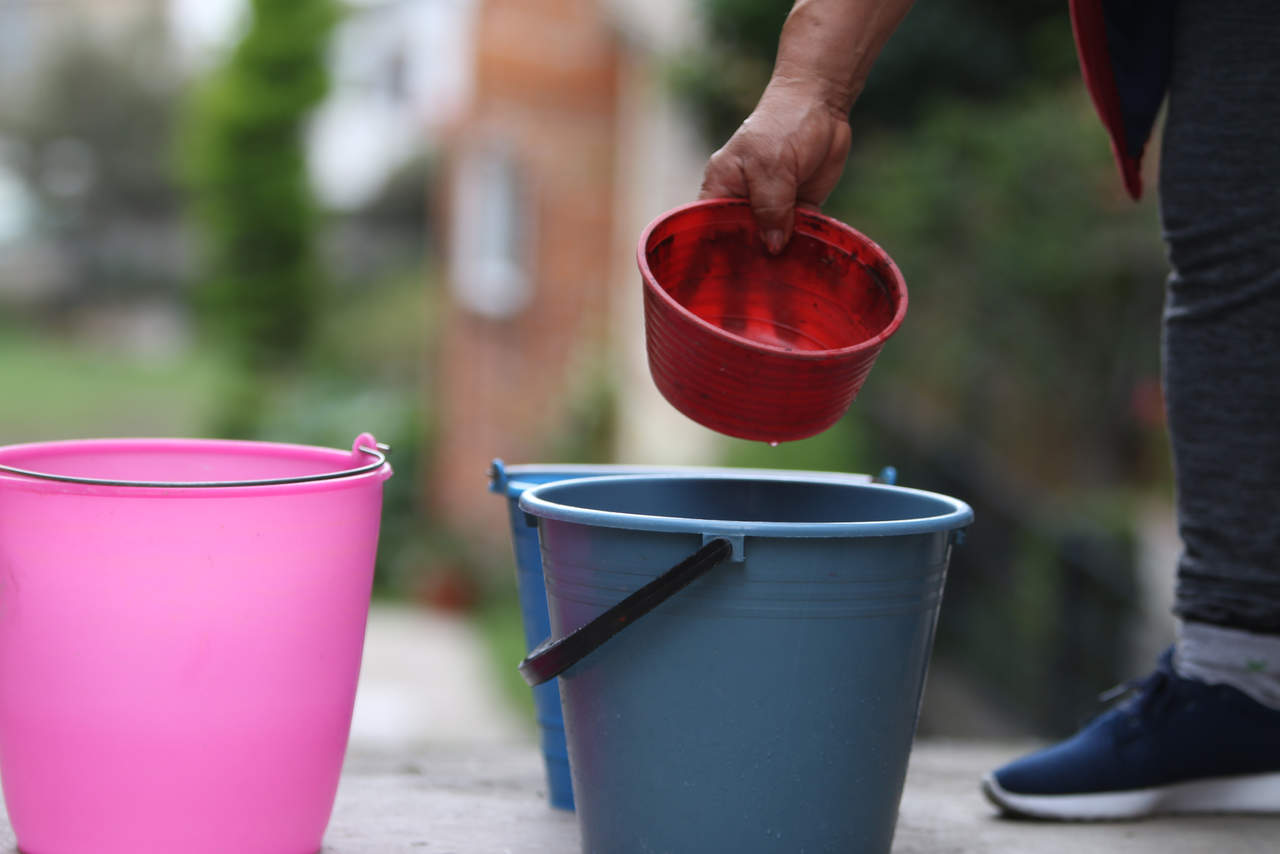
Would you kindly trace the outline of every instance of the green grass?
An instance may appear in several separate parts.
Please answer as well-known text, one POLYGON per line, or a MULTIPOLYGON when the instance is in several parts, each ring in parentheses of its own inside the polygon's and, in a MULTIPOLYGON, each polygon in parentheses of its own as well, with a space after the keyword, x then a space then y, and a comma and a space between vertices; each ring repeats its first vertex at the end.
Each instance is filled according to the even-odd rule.
POLYGON ((152 436, 200 436, 209 421, 223 370, 215 357, 194 350, 173 359, 156 359, 104 349, 85 342, 0 329, 0 399, 3 403, 3 415, 0 419, 0 443, 95 437, 152 436))
POLYGON ((314 369, 332 373, 351 375, 366 381, 400 385, 408 392, 421 394, 426 372, 431 343, 435 337, 439 313, 436 305, 439 289, 433 269, 429 267, 424 271, 414 269, 358 289, 349 289, 328 302, 318 325, 313 363, 314 369))
MULTIPOLYGON (((173 357, 139 356, 123 347, 51 332, 39 333, 0 324, 0 444, 73 438, 141 436, 204 436, 213 431, 231 374, 221 353, 194 343, 173 357)), ((430 291, 416 271, 367 289, 329 306, 318 330, 315 356, 308 367, 272 392, 272 410, 265 420, 274 433, 288 432, 291 441, 349 441, 350 425, 394 421, 404 409, 418 408, 422 402, 430 291), (326 426, 335 421, 342 425, 338 438, 313 435, 317 424, 326 426)))

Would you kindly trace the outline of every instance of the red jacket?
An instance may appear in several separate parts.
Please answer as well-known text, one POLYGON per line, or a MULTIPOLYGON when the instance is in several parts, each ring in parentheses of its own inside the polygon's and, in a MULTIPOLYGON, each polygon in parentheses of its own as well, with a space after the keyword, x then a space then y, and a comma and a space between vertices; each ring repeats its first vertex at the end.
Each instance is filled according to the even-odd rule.
POLYGON ((1112 148, 1127 190, 1133 198, 1138 199, 1142 193, 1141 160, 1168 86, 1172 35, 1172 2, 1168 0, 1070 0, 1074 35, 1084 80, 1103 123, 1111 138, 1112 148))

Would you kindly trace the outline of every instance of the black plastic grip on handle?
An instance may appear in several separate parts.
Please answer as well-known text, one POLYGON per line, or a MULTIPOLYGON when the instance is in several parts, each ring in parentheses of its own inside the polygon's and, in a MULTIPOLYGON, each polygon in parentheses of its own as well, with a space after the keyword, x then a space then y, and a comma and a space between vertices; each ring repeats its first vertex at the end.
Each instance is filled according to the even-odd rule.
POLYGON ((724 538, 716 538, 709 541, 693 554, 632 593, 596 618, 563 638, 547 640, 534 649, 519 665, 519 670, 529 686, 536 686, 556 677, 597 649, 615 635, 717 565, 732 555, 731 542, 724 538))

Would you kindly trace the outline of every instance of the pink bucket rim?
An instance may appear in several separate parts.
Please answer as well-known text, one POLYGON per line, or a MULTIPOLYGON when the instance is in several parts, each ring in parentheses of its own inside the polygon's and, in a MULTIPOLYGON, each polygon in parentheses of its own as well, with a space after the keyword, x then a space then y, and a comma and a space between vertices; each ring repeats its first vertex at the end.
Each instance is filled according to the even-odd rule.
POLYGON ((390 447, 379 442, 369 433, 362 433, 355 440, 350 451, 304 444, 243 440, 195 438, 117 438, 57 440, 0 446, 0 485, 44 492, 128 495, 197 496, 259 494, 270 492, 292 493, 348 486, 357 481, 374 480, 380 484, 393 474, 386 453, 390 447), (332 470, 295 475, 233 480, 189 480, 161 481, 106 478, 42 471, 8 464, 11 460, 57 454, 69 452, 103 454, 149 452, 160 454, 191 452, 235 454, 244 457, 260 456, 289 457, 334 465, 332 470))
POLYGON ((637 260, 646 291, 654 295, 664 306, 686 318, 704 332, 724 341, 756 351, 804 361, 822 361, 851 356, 880 347, 895 333, 907 314, 908 295, 904 277, 890 255, 874 241, 861 232, 849 225, 812 209, 796 207, 796 231, 819 240, 816 235, 800 227, 803 222, 816 223, 847 234, 860 244, 865 246, 884 262, 891 277, 884 283, 898 301, 893 317, 877 334, 848 347, 813 351, 792 351, 780 346, 763 343, 732 333, 706 321, 675 300, 657 280, 648 263, 648 245, 653 232, 663 224, 692 210, 702 208, 751 209, 746 199, 718 198, 700 200, 682 205, 659 215, 646 226, 639 239, 637 250, 637 260))

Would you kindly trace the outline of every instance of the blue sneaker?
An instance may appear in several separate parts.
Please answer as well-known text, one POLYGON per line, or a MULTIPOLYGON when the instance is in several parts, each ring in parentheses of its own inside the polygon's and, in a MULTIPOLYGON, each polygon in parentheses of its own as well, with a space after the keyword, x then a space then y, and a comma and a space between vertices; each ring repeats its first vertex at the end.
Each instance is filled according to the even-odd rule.
POLYGON ((982 779, 985 796, 1006 814, 1043 819, 1080 821, 1130 819, 1164 813, 1280 813, 1280 712, 1259 703, 1233 687, 1182 678, 1172 668, 1172 648, 1162 655, 1156 670, 1144 679, 1126 686, 1132 693, 1065 741, 1007 764, 982 779))

